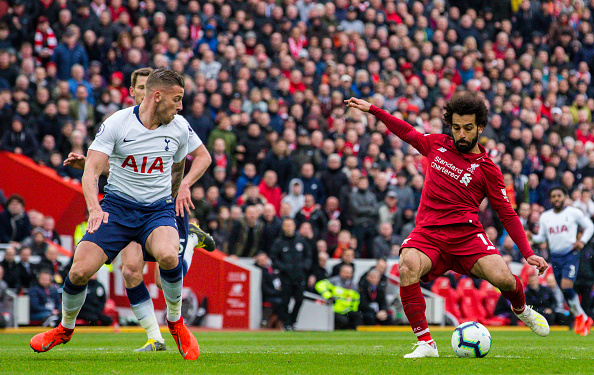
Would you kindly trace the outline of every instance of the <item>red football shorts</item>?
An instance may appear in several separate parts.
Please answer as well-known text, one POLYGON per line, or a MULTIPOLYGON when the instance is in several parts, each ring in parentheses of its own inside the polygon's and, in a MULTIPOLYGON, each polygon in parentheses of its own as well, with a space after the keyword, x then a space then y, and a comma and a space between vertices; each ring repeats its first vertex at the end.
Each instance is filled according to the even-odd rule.
POLYGON ((456 226, 430 227, 416 227, 411 233, 408 238, 403 241, 401 248, 416 248, 428 256, 432 262, 432 270, 420 279, 424 282, 428 282, 436 279, 449 270, 465 275, 471 275, 470 271, 477 260, 485 256, 493 254, 501 255, 500 253, 487 237, 483 229, 469 225, 460 225, 456 226))

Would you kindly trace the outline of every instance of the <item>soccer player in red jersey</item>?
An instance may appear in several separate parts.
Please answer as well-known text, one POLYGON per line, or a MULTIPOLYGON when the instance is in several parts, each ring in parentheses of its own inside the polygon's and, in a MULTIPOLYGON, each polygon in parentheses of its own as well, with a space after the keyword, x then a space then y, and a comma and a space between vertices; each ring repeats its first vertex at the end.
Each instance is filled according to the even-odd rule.
POLYGON ((482 99, 467 93, 455 95, 446 105, 444 119, 452 131, 452 136, 441 134, 421 134, 406 122, 397 118, 361 99, 353 98, 345 101, 347 106, 371 113, 386 125, 390 131, 412 146, 428 159, 428 166, 414 231, 402 243, 399 262, 401 285, 400 293, 404 311, 418 340, 412 353, 405 355, 405 358, 438 357, 437 347, 431 336, 425 314, 426 305, 420 286, 420 280, 427 282, 435 279, 449 270, 487 280, 501 291, 504 297, 510 301, 512 310, 532 331, 541 336, 549 335, 549 327, 545 318, 525 304, 524 289, 519 278, 513 275, 496 248, 489 240, 478 220, 479 203, 486 197, 497 212, 503 225, 529 264, 536 267, 541 275, 548 267, 547 261, 532 252, 520 220, 508 201, 501 171, 487 155, 484 147, 476 143, 488 120, 488 110, 482 99))

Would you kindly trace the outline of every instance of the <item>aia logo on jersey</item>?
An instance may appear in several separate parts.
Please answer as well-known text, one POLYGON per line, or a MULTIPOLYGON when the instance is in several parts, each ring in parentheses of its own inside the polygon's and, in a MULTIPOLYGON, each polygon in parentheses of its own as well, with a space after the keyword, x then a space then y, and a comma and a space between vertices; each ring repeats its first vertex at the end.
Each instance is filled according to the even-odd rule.
POLYGON ((139 172, 139 168, 133 155, 128 155, 120 167, 124 168, 124 169, 128 167, 133 169, 136 173, 140 172, 141 173, 145 173, 149 174, 155 171, 160 171, 158 172, 163 173, 163 161, 161 157, 156 157, 147 170, 148 161, 148 157, 144 156, 142 159, 142 163, 139 172))
POLYGON ((569 232, 568 228, 566 225, 562 225, 560 228, 559 226, 551 227, 549 229, 549 234, 560 234, 563 232, 569 232))
POLYGON ((471 166, 466 170, 468 171, 473 174, 474 174, 475 169, 480 166, 478 165, 480 164, 471 164, 471 166))
POLYGON ((443 147, 441 147, 437 149, 438 151, 442 152, 442 153, 447 151, 447 149, 443 147))

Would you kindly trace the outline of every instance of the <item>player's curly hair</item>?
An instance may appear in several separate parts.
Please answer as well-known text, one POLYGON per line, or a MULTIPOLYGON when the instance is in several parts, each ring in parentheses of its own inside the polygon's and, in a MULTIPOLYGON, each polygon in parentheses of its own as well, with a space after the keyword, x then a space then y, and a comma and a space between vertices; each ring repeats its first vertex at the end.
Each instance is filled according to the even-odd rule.
POLYGON ((557 190, 561 191, 564 195, 564 196, 568 196, 569 194, 566 188, 560 185, 554 185, 553 187, 549 189, 547 196, 550 197, 553 192, 557 190))
POLYGON ((476 114, 476 122, 477 126, 486 126, 488 122, 488 110, 482 98, 476 95, 474 95, 468 92, 462 92, 454 95, 444 107, 445 111, 444 118, 445 123, 450 127, 452 126, 452 120, 453 114, 463 115, 476 114))

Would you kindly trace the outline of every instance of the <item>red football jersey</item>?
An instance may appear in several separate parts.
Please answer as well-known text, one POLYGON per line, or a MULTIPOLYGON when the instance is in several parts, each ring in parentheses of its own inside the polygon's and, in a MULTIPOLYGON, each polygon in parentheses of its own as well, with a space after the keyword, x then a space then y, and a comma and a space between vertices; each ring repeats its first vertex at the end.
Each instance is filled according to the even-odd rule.
POLYGON ((421 134, 409 124, 372 105, 370 112, 386 125, 390 131, 412 146, 428 159, 424 185, 416 220, 416 226, 435 226, 457 224, 468 224, 483 228, 478 219, 479 204, 487 196, 492 207, 496 210, 503 225, 526 259, 533 254, 520 221, 508 199, 501 171, 487 155, 484 148, 479 144, 481 154, 462 153, 457 150, 451 137, 444 134, 421 134))

